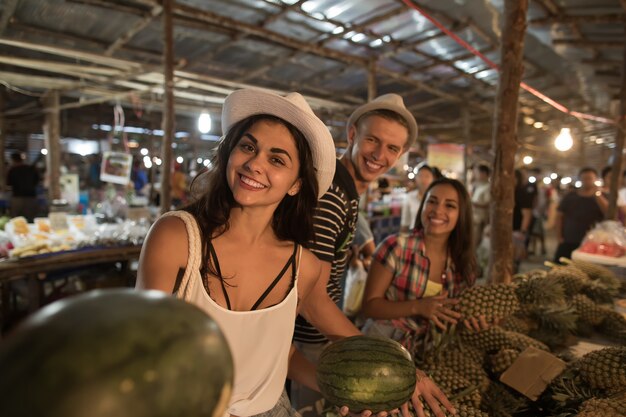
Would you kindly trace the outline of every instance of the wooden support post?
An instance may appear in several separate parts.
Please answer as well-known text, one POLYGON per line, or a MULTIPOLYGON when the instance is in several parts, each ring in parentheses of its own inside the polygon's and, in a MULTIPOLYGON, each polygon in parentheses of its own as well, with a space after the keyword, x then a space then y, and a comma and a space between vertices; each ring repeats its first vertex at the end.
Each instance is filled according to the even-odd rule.
POLYGON ((523 50, 528 0, 505 0, 504 15, 505 22, 502 30, 501 53, 501 68, 495 108, 495 119, 492 142, 494 153, 493 171, 491 181, 491 205, 490 209, 491 229, 491 250, 489 264, 489 280, 493 283, 509 283, 512 277, 513 262, 512 219, 514 204, 514 160, 517 147, 517 120, 519 91, 523 68, 523 50))
POLYGON ((6 134, 6 126, 4 110, 5 103, 4 96, 3 92, 0 92, 0 193, 3 193, 6 189, 6 174, 7 170, 5 158, 6 134))
POLYGON ((163 28, 164 50, 163 60, 164 72, 164 84, 163 121, 163 136, 161 154, 162 154, 160 210, 162 214, 169 211, 171 206, 171 189, 170 182, 172 163, 172 143, 174 136, 174 99, 173 90, 174 86, 173 75, 174 62, 173 39, 173 20, 172 9, 174 0, 163 0, 163 28))
MULTIPOLYGON (((622 160, 624 145, 624 140, 626 125, 626 44, 623 51, 620 98, 620 106, 616 138, 611 175, 611 182, 609 198, 609 206, 607 215, 607 219, 617 219, 617 196, 622 176, 622 160)), ((626 32, 626 24, 623 24, 624 29, 626 32)))
POLYGON ((45 146, 48 151, 46 156, 46 160, 48 183, 48 195, 49 205, 53 200, 61 198, 60 179, 61 154, 60 129, 60 99, 58 90, 51 90, 44 96, 43 100, 45 116, 44 127, 45 146))
MULTIPOLYGON (((471 140, 471 127, 470 112, 468 107, 462 107, 461 111, 463 126, 464 148, 464 164, 463 181, 467 188, 468 185, 468 177, 469 149, 470 144, 471 140)), ((479 238, 475 236, 475 240, 479 238)))
POLYGON ((376 98, 377 94, 376 70, 376 59, 372 58, 369 62, 368 69, 368 102, 369 102, 376 98))

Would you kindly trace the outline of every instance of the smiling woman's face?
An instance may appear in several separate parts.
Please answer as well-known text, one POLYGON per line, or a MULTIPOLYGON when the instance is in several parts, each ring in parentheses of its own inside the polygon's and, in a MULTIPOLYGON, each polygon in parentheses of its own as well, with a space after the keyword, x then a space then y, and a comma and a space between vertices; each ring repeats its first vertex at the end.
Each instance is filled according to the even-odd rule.
POLYGON ((456 226, 459 215, 459 197, 457 192, 450 184, 441 184, 432 188, 427 194, 421 216, 421 221, 424 227, 425 234, 430 235, 450 235, 456 226))
POLYGON ((267 205, 278 205, 287 193, 293 195, 299 191, 300 182, 298 178, 299 168, 299 158, 295 140, 289 131, 282 123, 266 120, 260 120, 250 127, 243 135, 231 153, 227 167, 227 179, 235 200, 242 206, 267 205))

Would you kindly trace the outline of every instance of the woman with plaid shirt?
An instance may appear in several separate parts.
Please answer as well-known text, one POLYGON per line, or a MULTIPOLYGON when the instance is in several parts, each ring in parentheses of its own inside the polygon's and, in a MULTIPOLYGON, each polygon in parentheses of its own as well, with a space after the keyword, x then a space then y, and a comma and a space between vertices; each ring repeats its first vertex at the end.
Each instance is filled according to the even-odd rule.
MULTIPOLYGON (((412 350, 422 343, 431 322, 444 330, 448 323, 455 324, 462 319, 459 313, 453 311, 453 306, 458 302, 455 298, 465 289, 475 284, 476 263, 473 244, 472 209, 471 200, 463 184, 454 179, 442 178, 433 182, 426 191, 418 212, 414 229, 408 234, 393 235, 384 240, 378 247, 369 273, 365 291, 362 312, 369 320, 364 330, 366 334, 391 337, 412 350)), ((468 318, 463 321, 467 328, 479 330, 488 326, 483 318, 468 318)))

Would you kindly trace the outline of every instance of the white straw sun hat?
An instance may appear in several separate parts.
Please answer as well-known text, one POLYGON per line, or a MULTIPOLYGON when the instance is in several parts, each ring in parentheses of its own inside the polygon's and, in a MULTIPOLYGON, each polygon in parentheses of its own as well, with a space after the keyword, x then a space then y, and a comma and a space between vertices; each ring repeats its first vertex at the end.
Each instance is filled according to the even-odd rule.
POLYGON ((226 97, 222 111, 222 131, 224 136, 234 124, 250 116, 261 114, 269 114, 280 118, 292 124, 303 134, 307 141, 310 149, 318 183, 318 198, 322 196, 331 185, 335 171, 336 163, 335 148, 333 138, 325 124, 316 116, 304 98, 298 93, 289 93, 285 96, 263 90, 253 89, 240 89, 226 97))

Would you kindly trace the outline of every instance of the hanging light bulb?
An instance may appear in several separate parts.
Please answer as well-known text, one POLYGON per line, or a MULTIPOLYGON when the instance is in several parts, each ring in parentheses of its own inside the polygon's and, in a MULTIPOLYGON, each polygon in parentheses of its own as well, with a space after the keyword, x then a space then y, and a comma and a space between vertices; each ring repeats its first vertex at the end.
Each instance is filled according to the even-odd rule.
POLYGON ((208 134, 211 129, 212 123, 211 118, 209 113, 205 111, 203 111, 200 115, 198 119, 198 130, 203 134, 208 134))
POLYGON ((570 128, 562 128, 559 134, 556 138, 554 143, 557 150, 563 152, 568 150, 572 148, 573 144, 573 140, 570 132, 570 128))
POLYGON ((532 156, 528 155, 523 157, 523 163, 526 165, 532 164, 533 160, 532 156))

